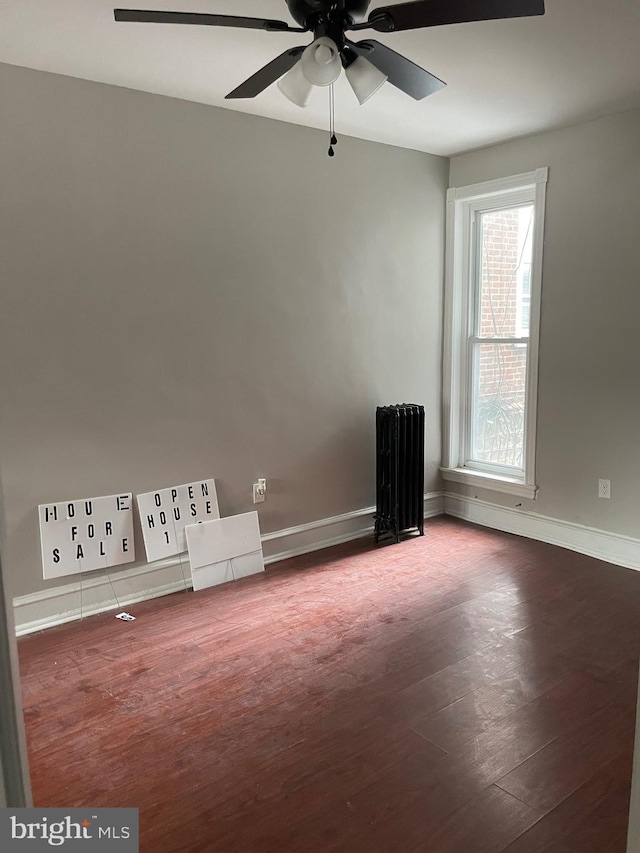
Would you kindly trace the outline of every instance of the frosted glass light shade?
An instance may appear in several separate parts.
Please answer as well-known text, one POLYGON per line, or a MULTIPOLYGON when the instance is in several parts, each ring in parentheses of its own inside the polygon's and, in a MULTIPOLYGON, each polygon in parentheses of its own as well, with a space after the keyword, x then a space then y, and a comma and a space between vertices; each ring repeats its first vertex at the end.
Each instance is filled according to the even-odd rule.
POLYGON ((346 68, 346 75, 349 83, 361 106, 388 80, 387 76, 373 65, 370 61, 363 57, 359 57, 346 68))
POLYGON ((305 49, 300 60, 299 64, 306 79, 312 84, 318 86, 326 86, 336 81, 340 74, 342 65, 337 46, 333 40, 327 37, 320 37, 305 49))
POLYGON ((306 107, 310 98, 313 86, 307 79, 304 74, 301 65, 300 61, 277 82, 277 87, 286 98, 296 105, 302 108, 306 107))

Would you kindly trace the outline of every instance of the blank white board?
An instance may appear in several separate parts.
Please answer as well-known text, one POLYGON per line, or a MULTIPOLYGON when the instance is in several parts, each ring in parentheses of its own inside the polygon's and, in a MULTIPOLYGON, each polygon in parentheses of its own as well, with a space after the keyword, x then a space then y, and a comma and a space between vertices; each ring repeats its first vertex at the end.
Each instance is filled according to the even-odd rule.
POLYGON ((185 527, 194 590, 198 590, 264 571, 264 565, 258 517, 256 511, 225 518, 185 527))
POLYGON ((132 494, 124 494, 39 505, 39 514, 43 577, 47 579, 99 569, 131 562, 135 559, 133 532, 132 494))
POLYGON ((216 519, 220 516, 214 479, 208 479, 138 495, 137 501, 147 558, 150 562, 181 553, 188 550, 184 530, 186 525, 216 519))

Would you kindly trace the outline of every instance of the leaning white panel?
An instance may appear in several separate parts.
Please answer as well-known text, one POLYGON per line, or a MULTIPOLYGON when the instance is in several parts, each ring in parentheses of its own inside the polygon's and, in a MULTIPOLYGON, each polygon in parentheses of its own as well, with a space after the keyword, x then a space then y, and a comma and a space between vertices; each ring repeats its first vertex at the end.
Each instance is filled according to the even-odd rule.
POLYGON ((229 582, 235 579, 231 560, 226 560, 218 563, 213 563, 199 567, 195 571, 192 566, 193 587, 195 591, 229 582))
POLYGON ((192 574, 194 591, 264 571, 264 564, 258 517, 256 511, 244 514, 188 526, 185 529, 192 574))
POLYGON ((262 550, 246 554, 233 558, 232 564, 234 579, 245 577, 264 571, 264 564, 262 550))
POLYGON ((100 569, 131 562, 135 559, 133 528, 132 495, 129 493, 39 505, 39 515, 43 578, 48 579, 100 569))
POLYGON ((180 485, 138 495, 137 500, 147 559, 151 562, 181 553, 188 550, 184 530, 186 525, 220 518, 215 482, 213 478, 196 482, 180 485))

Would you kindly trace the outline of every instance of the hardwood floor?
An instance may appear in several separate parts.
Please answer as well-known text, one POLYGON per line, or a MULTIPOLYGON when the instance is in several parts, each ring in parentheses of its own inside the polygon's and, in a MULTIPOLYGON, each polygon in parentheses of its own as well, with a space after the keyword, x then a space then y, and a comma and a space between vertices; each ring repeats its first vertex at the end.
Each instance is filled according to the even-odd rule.
POLYGON ((137 621, 123 624, 108 614, 21 639, 19 646, 34 799, 41 806, 139 806, 142 850, 157 853, 322 853, 625 853, 640 641, 640 574, 550 546, 441 517, 428 522, 424 537, 378 548, 363 540, 280 563, 263 575, 196 594, 184 592, 131 607, 137 621))

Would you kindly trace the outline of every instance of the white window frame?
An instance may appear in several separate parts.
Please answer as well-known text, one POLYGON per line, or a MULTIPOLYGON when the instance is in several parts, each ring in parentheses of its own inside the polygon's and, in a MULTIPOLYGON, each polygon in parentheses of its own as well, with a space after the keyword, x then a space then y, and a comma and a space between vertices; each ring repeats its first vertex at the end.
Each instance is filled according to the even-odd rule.
POLYGON ((444 343, 443 398, 445 434, 441 472, 445 480, 534 499, 537 491, 535 471, 539 330, 546 187, 548 179, 548 167, 542 167, 530 172, 460 188, 450 188, 447 193, 447 212, 445 278, 445 330, 444 343), (496 466, 467 462, 470 428, 469 396, 470 368, 470 336, 474 296, 472 289, 475 260, 472 256, 474 220, 479 212, 534 203, 534 224, 531 266, 531 288, 525 407, 524 444, 524 473, 515 475, 496 466))

